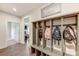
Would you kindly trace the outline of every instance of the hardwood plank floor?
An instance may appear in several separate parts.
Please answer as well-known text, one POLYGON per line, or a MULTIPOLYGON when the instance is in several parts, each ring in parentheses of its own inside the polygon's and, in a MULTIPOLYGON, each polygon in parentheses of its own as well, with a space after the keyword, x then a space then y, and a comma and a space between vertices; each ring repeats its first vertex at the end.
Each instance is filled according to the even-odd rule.
POLYGON ((29 48, 26 43, 25 45, 22 44, 16 44, 11 46, 10 46, 4 49, 1 49, 0 52, 0 56, 28 56, 29 54, 29 48))

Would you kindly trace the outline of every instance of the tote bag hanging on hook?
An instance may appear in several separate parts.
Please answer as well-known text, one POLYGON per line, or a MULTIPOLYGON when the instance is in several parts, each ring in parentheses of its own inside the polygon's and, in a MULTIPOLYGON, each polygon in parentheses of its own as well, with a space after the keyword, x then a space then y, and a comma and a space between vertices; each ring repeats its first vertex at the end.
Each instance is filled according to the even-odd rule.
POLYGON ((63 32, 63 37, 64 39, 67 43, 71 44, 71 40, 72 41, 75 43, 74 39, 75 40, 76 40, 76 36, 75 29, 71 26, 69 25, 68 24, 63 32))
POLYGON ((68 24, 63 32, 63 39, 64 37, 66 47, 70 49, 74 49, 75 47, 77 37, 76 36, 76 30, 71 26, 69 25, 68 24))

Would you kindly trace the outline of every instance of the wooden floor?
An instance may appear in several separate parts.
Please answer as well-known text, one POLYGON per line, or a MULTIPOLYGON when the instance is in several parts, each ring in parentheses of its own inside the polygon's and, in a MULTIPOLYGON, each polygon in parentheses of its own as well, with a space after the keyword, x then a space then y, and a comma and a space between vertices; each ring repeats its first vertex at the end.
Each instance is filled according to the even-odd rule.
POLYGON ((25 43, 25 45, 21 44, 16 44, 11 46, 10 46, 4 49, 0 50, 0 56, 28 56, 29 55, 28 52, 29 54, 29 49, 25 43))

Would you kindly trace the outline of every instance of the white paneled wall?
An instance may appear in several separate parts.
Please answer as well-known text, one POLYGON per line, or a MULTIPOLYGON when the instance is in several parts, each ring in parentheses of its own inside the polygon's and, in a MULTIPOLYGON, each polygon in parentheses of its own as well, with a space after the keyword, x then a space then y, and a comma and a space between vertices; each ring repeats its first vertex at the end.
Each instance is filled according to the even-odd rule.
POLYGON ((1 12, 0 13, 0 49, 7 47, 8 35, 8 22, 13 22, 20 23, 20 18, 19 18, 15 16, 11 15, 1 12))

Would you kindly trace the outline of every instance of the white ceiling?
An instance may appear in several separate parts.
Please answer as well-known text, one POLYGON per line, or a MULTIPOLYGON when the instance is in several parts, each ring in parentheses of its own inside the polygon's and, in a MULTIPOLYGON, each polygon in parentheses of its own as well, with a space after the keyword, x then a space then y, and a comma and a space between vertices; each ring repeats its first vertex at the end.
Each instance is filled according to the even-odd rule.
POLYGON ((17 16, 22 16, 38 8, 42 6, 43 5, 45 4, 43 3, 0 3, 0 11, 6 12, 17 16), (16 8, 16 12, 13 11, 12 8, 16 8))

